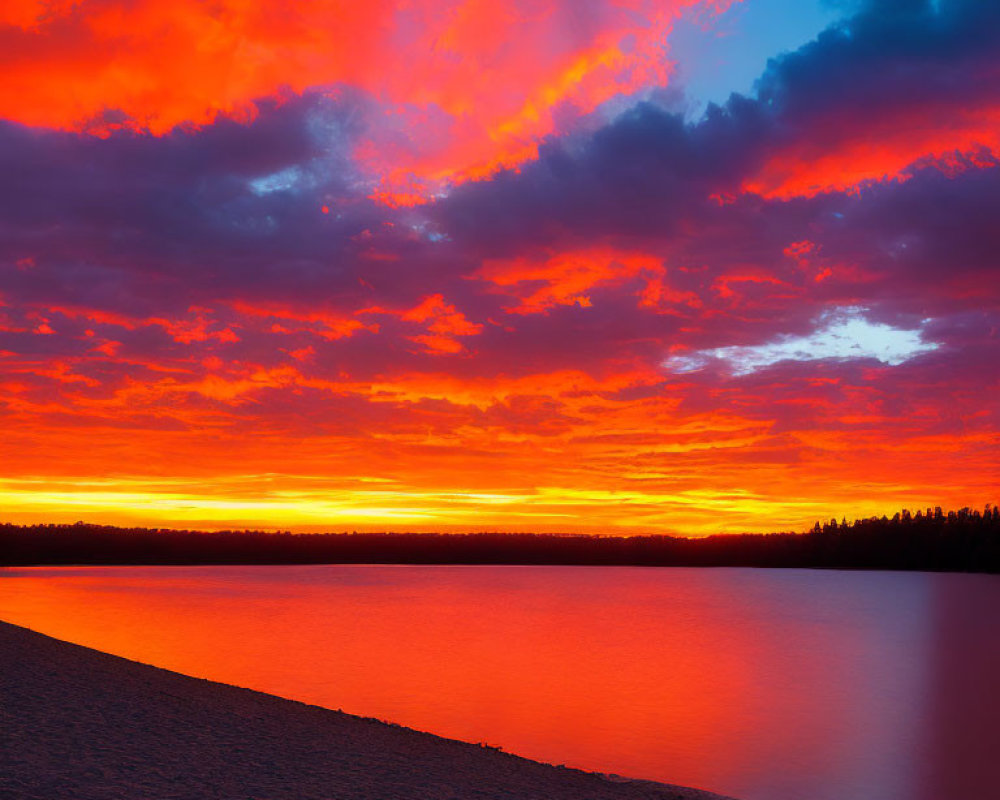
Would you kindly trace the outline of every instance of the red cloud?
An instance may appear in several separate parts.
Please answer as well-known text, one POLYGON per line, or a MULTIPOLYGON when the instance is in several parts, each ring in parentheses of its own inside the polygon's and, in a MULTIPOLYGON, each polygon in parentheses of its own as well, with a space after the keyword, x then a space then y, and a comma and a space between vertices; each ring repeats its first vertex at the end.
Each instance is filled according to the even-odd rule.
POLYGON ((720 12, 735 0, 547 0, 524 5, 504 0, 371 0, 361 3, 302 0, 290 6, 251 0, 135 0, 89 0, 49 3, 21 0, 0 11, 0 116, 33 125, 106 133, 123 126, 162 134, 179 125, 206 125, 220 114, 246 120, 256 115, 255 100, 319 86, 347 86, 362 90, 379 103, 357 155, 383 180, 375 195, 395 205, 422 201, 437 185, 484 176, 536 156, 538 140, 556 130, 558 116, 586 114, 617 94, 667 82, 671 64, 664 57, 665 40, 679 14, 693 6, 720 12))
POLYGON ((787 200, 796 197, 812 197, 824 192, 855 191, 866 183, 888 180, 908 181, 917 167, 935 166, 951 174, 972 165, 982 167, 991 166, 1000 155, 1000 99, 983 99, 980 105, 956 106, 940 101, 932 105, 922 102, 912 108, 887 107, 876 111, 828 113, 810 120, 793 139, 767 157, 762 167, 742 183, 742 190, 770 199, 787 200))
POLYGON ((647 309, 666 310, 672 303, 700 308, 701 302, 695 293, 673 289, 665 283, 666 268, 661 258, 640 252, 631 252, 603 246, 557 253, 539 260, 527 257, 486 261, 475 277, 493 284, 500 291, 518 298, 519 303, 507 309, 508 313, 521 315, 541 313, 560 305, 591 306, 591 300, 587 292, 597 287, 619 285, 632 278, 646 279, 645 287, 639 292, 639 305, 647 309))
POLYGON ((441 294, 434 294, 426 297, 418 304, 412 308, 402 311, 376 307, 370 308, 358 313, 375 314, 384 314, 394 316, 405 322, 418 323, 424 326, 427 332, 423 334, 408 336, 410 340, 422 345, 429 354, 453 354, 463 352, 464 346, 455 337, 473 336, 481 333, 483 328, 482 324, 471 322, 453 305, 446 302, 441 294))

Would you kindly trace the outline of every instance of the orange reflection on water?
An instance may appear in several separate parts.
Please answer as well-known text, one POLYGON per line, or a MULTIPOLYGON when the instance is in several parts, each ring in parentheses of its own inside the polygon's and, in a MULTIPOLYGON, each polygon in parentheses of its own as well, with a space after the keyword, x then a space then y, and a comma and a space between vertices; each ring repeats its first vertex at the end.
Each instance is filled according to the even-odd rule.
POLYGON ((921 755, 921 709, 927 634, 924 608, 930 576, 786 571, 595 568, 310 566, 306 567, 82 568, 11 570, 0 583, 0 617, 63 638, 181 672, 383 719, 454 738, 484 742, 543 761, 709 788, 748 800, 840 797, 907 798, 921 755))

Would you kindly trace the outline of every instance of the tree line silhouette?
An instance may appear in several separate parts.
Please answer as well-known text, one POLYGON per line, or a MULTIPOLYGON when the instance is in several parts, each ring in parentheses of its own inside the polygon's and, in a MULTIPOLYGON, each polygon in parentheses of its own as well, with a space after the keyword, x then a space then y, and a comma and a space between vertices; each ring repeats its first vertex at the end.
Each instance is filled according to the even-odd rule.
POLYGON ((966 508, 946 512, 938 508, 865 519, 819 522, 807 533, 724 534, 695 539, 661 535, 615 536, 502 533, 437 534, 431 533, 302 533, 250 531, 202 531, 119 527, 81 523, 30 525, 0 524, 0 566, 73 565, 175 565, 365 563, 392 564, 482 564, 812 568, 1000 572, 1000 508, 988 505, 983 512, 966 508))

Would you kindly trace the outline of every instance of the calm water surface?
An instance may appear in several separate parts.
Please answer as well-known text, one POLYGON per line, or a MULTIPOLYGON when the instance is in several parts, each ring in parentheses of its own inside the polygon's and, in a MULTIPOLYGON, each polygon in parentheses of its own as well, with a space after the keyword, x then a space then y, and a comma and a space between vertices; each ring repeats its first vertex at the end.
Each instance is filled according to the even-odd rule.
POLYGON ((45 568, 0 570, 0 618, 65 639, 181 672, 391 721, 454 738, 487 743, 547 762, 703 787, 748 800, 985 800, 1000 797, 1000 579, 992 576, 804 571, 533 567, 280 566, 270 567, 45 568))

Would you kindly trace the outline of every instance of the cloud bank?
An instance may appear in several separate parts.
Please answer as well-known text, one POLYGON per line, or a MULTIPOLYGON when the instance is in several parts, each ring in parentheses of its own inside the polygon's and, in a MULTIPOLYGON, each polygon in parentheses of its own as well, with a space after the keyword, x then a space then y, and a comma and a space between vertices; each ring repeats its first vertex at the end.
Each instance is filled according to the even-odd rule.
POLYGON ((262 7, 99 3, 11 6, 0 30, 7 73, 0 101, 0 411, 3 497, 20 519, 136 519, 183 524, 359 527, 710 532, 804 527, 818 516, 882 513, 898 507, 992 502, 1000 466, 998 332, 1000 10, 973 0, 871 2, 792 54, 776 55, 750 95, 736 95, 692 122, 663 98, 672 78, 668 32, 680 13, 716 14, 727 4, 543 3, 535 7, 497 1, 473 4, 368 4, 355 20, 318 3, 277 22, 262 7), (152 41, 196 50, 205 61, 166 62, 152 41), (505 45, 515 29, 526 47, 505 45))

